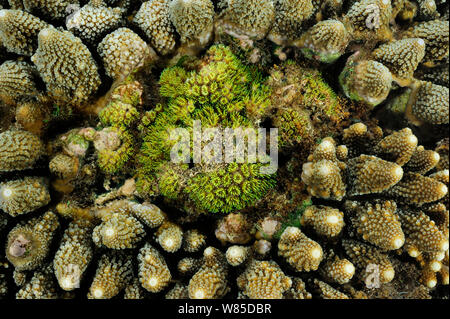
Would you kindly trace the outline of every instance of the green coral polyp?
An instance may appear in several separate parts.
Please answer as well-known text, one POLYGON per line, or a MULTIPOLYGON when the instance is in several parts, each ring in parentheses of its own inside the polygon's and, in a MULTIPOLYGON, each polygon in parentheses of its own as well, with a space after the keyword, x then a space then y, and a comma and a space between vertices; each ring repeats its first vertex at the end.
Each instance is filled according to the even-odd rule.
POLYGON ((112 102, 99 113, 100 122, 104 125, 111 125, 119 127, 122 126, 127 127, 131 125, 139 117, 139 113, 135 107, 130 104, 124 103, 120 101, 112 102))
POLYGON ((202 173, 189 180, 186 190, 191 198, 198 207, 209 212, 218 213, 227 213, 242 209, 253 204, 259 199, 266 194, 268 190, 274 186, 275 180, 272 175, 260 174, 258 171, 262 164, 245 164, 230 163, 226 170, 222 169, 207 173, 202 173))
MULTIPOLYGON (((143 135, 143 142, 138 158, 139 165, 137 187, 141 194, 150 194, 159 193, 169 199, 188 199, 201 212, 229 212, 242 209, 260 199, 275 183, 274 175, 259 174, 260 163, 248 164, 239 164, 238 163, 206 165, 196 162, 191 169, 179 163, 177 169, 170 163, 170 152, 176 141, 170 140, 170 129, 183 128, 192 136, 194 121, 200 121, 202 128, 254 128, 270 104, 270 88, 262 84, 263 78, 257 71, 242 64, 229 48, 222 45, 215 45, 210 48, 202 59, 190 64, 188 69, 181 60, 176 66, 163 70, 160 79, 160 94, 167 98, 166 102, 145 114, 141 121, 139 128, 143 135)), ((190 141, 191 150, 194 144, 190 141)), ((189 158, 193 158, 192 152, 189 158)))
POLYGON ((121 145, 116 149, 103 149, 98 152, 98 164, 101 169, 108 174, 112 174, 116 173, 121 170, 128 161, 132 157, 134 153, 133 144, 133 138, 131 134, 124 130, 114 127, 110 129, 117 133, 121 141, 121 145))

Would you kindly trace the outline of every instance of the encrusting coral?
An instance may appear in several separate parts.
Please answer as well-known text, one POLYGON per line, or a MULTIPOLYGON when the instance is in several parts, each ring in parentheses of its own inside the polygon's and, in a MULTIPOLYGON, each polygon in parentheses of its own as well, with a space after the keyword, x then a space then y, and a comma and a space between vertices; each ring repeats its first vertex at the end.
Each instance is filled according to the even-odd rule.
MULTIPOLYGON (((418 140, 409 128, 393 132, 385 137, 378 133, 374 134, 380 128, 369 128, 360 122, 344 130, 343 142, 347 144, 347 157, 339 156, 340 162, 335 151, 336 142, 322 141, 330 146, 326 148, 319 144, 310 158, 313 162, 304 164, 304 169, 309 170, 311 165, 318 165, 314 158, 321 159, 320 154, 324 157, 323 149, 329 149, 328 158, 334 158, 333 164, 344 167, 339 178, 346 183, 344 196, 334 199, 339 201, 349 197, 344 204, 344 214, 350 221, 353 236, 372 245, 354 240, 345 240, 344 248, 352 263, 360 269, 359 275, 364 276, 364 269, 371 263, 379 265, 382 282, 390 282, 394 277, 394 269, 389 260, 387 251, 405 251, 412 257, 427 260, 421 263, 426 275, 426 269, 434 269, 438 271, 439 267, 428 265, 437 265, 442 257, 424 257, 424 254, 442 254, 448 250, 448 225, 438 228, 426 213, 438 220, 437 214, 448 214, 445 206, 439 203, 448 193, 447 173, 441 170, 426 177, 426 174, 436 167, 440 157, 438 153, 418 145, 418 140), (379 194, 380 198, 368 201, 361 196, 365 194, 379 194), (428 209, 428 203, 436 203, 428 209)), ((326 198, 326 194, 315 193, 309 188, 313 196, 326 198)), ((302 178, 308 184, 312 182, 309 178, 302 178)))

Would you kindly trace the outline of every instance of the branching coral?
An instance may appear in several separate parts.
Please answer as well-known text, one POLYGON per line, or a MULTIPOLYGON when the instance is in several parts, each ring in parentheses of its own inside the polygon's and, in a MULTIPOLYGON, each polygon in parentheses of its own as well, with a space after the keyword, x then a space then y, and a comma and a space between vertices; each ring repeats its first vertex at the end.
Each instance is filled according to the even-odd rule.
POLYGON ((275 16, 273 24, 267 37, 274 42, 278 44, 288 43, 296 40, 298 36, 302 31, 303 23, 309 19, 314 14, 316 10, 314 1, 308 0, 296 0, 292 1, 286 0, 274 0, 275 16))
POLYGON ((69 291, 80 287, 81 280, 86 269, 89 265, 93 256, 92 238, 91 240, 92 225, 88 221, 82 220, 73 220, 65 231, 62 241, 53 261, 53 266, 55 271, 55 275, 62 289, 69 291))
POLYGON ((51 265, 46 265, 41 269, 35 272, 34 273, 30 281, 25 284, 16 294, 16 299, 56 299, 60 297, 56 284, 53 277, 53 271, 51 265))
POLYGON ((46 214, 32 219, 23 225, 18 225, 9 232, 6 247, 6 256, 17 270, 32 270, 42 265, 45 258, 49 252, 51 242, 54 235, 54 231, 59 227, 58 217, 53 212, 47 212, 46 214))
POLYGON ((173 253, 180 249, 182 244, 183 238, 183 232, 181 228, 177 225, 173 223, 166 221, 159 227, 156 233, 157 241, 165 251, 173 253))
MULTIPOLYGON (((318 164, 313 159, 330 158, 336 167, 340 165, 345 168, 341 171, 340 179, 345 183, 345 195, 341 198, 352 197, 344 203, 344 214, 351 221, 349 231, 352 236, 356 236, 374 246, 348 239, 343 240, 343 246, 352 263, 359 269, 358 276, 364 279, 370 274, 369 264, 378 265, 381 282, 389 282, 394 279, 395 272, 388 256, 388 250, 397 251, 401 248, 420 261, 425 281, 428 269, 440 270, 439 262, 442 258, 441 254, 448 249, 448 241, 445 237, 448 232, 447 211, 444 205, 439 202, 448 192, 448 179, 445 171, 440 171, 427 176, 423 176, 437 165, 439 158, 438 153, 417 145, 418 141, 410 129, 395 131, 383 138, 378 128, 370 128, 359 122, 344 130, 342 140, 347 146, 347 156, 335 156, 335 141, 326 140, 321 143, 330 143, 330 147, 318 146, 309 159, 314 161, 303 165, 309 166, 318 164), (376 199, 364 198, 364 194, 371 194, 376 199), (422 255, 428 253, 437 255, 432 256, 422 255), (433 216, 437 224, 427 215, 433 216)), ((310 193, 314 196, 326 198, 324 194, 315 193, 309 188, 310 193)), ((308 184, 312 181, 306 178, 302 179, 308 184)))
POLYGON ((327 63, 332 63, 338 59, 343 53, 349 42, 349 35, 343 24, 337 20, 324 20, 326 21, 321 21, 316 24, 306 32, 302 34, 301 38, 293 44, 301 48, 302 52, 306 57, 327 63))
POLYGON ((67 29, 75 35, 88 43, 95 43, 100 40, 103 36, 116 29, 122 24, 122 10, 119 8, 111 8, 101 5, 96 5, 95 0, 94 3, 88 3, 67 18, 66 23, 67 29))
POLYGON ((278 264, 272 261, 255 261, 257 260, 251 262, 243 273, 238 277, 237 282, 238 286, 246 296, 252 299, 280 299, 283 297, 283 293, 291 287, 292 281, 289 277, 285 275, 278 265, 278 264))
POLYGON ((205 45, 211 39, 213 28, 214 10, 214 6, 211 0, 175 0, 170 2, 169 7, 169 16, 178 34, 180 34, 182 43, 191 42, 198 43, 198 45, 205 45))
POLYGON ((222 252, 217 249, 212 247, 209 247, 204 250, 204 264, 193 276, 189 282, 188 288, 189 298, 194 299, 214 299, 223 298, 229 290, 227 278, 228 271, 226 262, 222 252))
POLYGON ((67 16, 67 6, 75 6, 79 4, 79 0, 22 0, 23 8, 27 11, 37 11, 50 18, 51 19, 61 19, 67 16))
POLYGON ((342 230, 345 225, 342 212, 338 210, 331 207, 321 206, 315 206, 313 205, 306 208, 301 217, 300 222, 302 226, 308 227, 312 227, 317 234, 327 237, 331 238, 337 236, 342 230))
POLYGON ((139 264, 139 278, 140 282, 144 288, 151 292, 155 293, 160 291, 166 287, 172 278, 169 270, 166 264, 164 259, 158 251, 150 245, 146 244, 140 251, 138 258, 139 264))
POLYGON ((127 28, 120 28, 109 34, 102 40, 98 46, 98 51, 103 60, 103 62, 107 75, 114 79, 124 78, 130 74, 135 69, 144 63, 150 56, 150 50, 146 43, 136 34, 131 30, 127 28))
POLYGON ((347 97, 357 101, 362 101, 372 106, 375 106, 385 100, 388 95, 391 88, 392 79, 392 75, 387 67, 380 63, 372 60, 362 61, 354 61, 351 57, 348 61, 346 66, 339 76, 339 81, 343 90, 347 97))
POLYGON ((359 202, 345 202, 346 210, 354 213, 351 219, 354 226, 357 232, 363 239, 384 250, 393 250, 401 248, 405 241, 405 236, 401 227, 401 224, 396 213, 396 203, 392 201, 387 201, 373 205, 370 203, 366 203, 364 207, 359 202))
POLYGON ((0 171, 24 170, 33 167, 36 162, 44 153, 44 146, 41 140, 35 135, 27 131, 21 130, 8 130, 0 134, 0 171))
POLYGON ((430 82, 421 81, 414 97, 413 95, 411 103, 410 101, 412 115, 419 120, 434 124, 449 124, 449 90, 447 87, 434 84, 430 82))
POLYGON ((131 280, 132 274, 131 260, 126 255, 122 255, 115 252, 110 252, 102 255, 96 273, 89 289, 88 298, 93 299, 109 299, 117 295, 120 291, 124 289, 131 280))
POLYGON ((321 246, 316 242, 312 240, 302 233, 301 230, 295 227, 287 227, 281 235, 278 245, 278 254, 284 257, 289 263, 293 267, 298 271, 310 271, 317 270, 323 258, 323 251, 321 246))
POLYGON ((352 278, 355 272, 355 268, 353 264, 348 260, 344 258, 340 258, 332 252, 329 256, 327 256, 323 266, 321 269, 320 273, 331 282, 335 282, 339 284, 344 284, 349 282, 352 278))
POLYGON ((48 27, 48 24, 36 17, 28 13, 21 10, 12 10, 0 9, 0 37, 2 44, 6 47, 8 51, 27 56, 31 56, 38 45, 37 37, 40 30, 48 27))
POLYGON ((31 212, 46 205, 50 202, 50 195, 47 184, 44 178, 38 177, 27 177, 17 180, 13 180, 0 184, 0 208, 13 217, 31 212))
POLYGON ((380 250, 366 244, 352 240, 344 240, 342 243, 347 255, 351 258, 350 259, 355 266, 360 269, 360 273, 365 280, 369 274, 368 272, 369 270, 367 266, 371 264, 378 266, 379 268, 380 281, 383 283, 389 282, 393 280, 395 275, 395 271, 392 264, 387 255, 383 254, 380 250))
POLYGON ((9 60, 0 65, 0 73, 1 77, 0 84, 0 98, 1 98, 7 101, 16 100, 24 98, 32 98, 39 97, 39 90, 37 89, 36 82, 37 77, 35 67, 25 62, 22 62, 9 60))
POLYGON ((409 29, 403 34, 403 38, 422 38, 425 42, 425 55, 423 59, 424 62, 430 62, 439 61, 448 57, 449 53, 449 21, 433 20, 420 23, 409 29))
POLYGON ((225 18, 223 22, 225 29, 234 34, 247 36, 253 38, 260 39, 264 37, 270 29, 275 18, 275 7, 272 0, 267 0, 258 1, 254 0, 236 0, 234 1, 229 1, 227 7, 224 11, 225 18))
POLYGON ((401 85, 407 84, 412 77, 415 70, 425 54, 425 40, 417 38, 413 38, 411 39, 407 39, 396 41, 382 45, 372 52, 373 58, 384 65, 390 70, 394 80, 401 85))
POLYGON ((133 21, 145 34, 150 41, 153 47, 161 54, 166 54, 171 52, 175 47, 175 30, 169 18, 169 1, 165 0, 153 0, 151 1, 143 2, 139 10, 134 17, 133 21))
POLYGON ((392 10, 391 1, 387 0, 363 0, 354 2, 352 6, 344 17, 344 22, 354 38, 357 39, 363 39, 366 37, 379 40, 388 39, 392 36, 389 26, 390 18, 391 20, 392 10))
POLYGON ((90 98, 92 94, 96 92, 100 84, 100 79, 95 61, 94 61, 90 52, 81 40, 68 31, 59 31, 53 28, 45 28, 40 31, 38 37, 38 47, 31 59, 36 66, 44 81, 50 94, 61 101, 77 104, 84 102, 90 98))

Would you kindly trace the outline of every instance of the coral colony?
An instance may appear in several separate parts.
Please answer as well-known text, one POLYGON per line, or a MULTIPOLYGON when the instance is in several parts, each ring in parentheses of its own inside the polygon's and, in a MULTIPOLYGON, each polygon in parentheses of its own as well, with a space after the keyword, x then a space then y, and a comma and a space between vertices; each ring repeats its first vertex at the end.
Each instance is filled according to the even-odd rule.
POLYGON ((119 299, 235 299, 276 298, 296 299, 449 298, 449 278, 449 3, 443 0, 57 0, 0 0, 0 244, 0 298, 11 299, 119 299))

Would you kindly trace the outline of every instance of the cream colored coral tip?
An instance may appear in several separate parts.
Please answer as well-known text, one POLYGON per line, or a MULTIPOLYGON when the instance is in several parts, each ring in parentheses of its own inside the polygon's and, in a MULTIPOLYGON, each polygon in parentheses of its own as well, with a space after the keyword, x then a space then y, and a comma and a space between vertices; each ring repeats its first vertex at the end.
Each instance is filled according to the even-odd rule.
POLYGON ((158 282, 158 279, 154 277, 152 277, 148 280, 148 284, 150 287, 154 287, 157 286, 158 282))
POLYGON ((242 249, 240 247, 236 246, 233 246, 228 249, 227 254, 232 257, 237 257, 242 255, 242 249))
POLYGON ((443 175, 444 173, 447 177, 449 175, 449 171, 450 170, 447 169, 443 170, 443 175))
POLYGON ((93 290, 93 293, 92 293, 95 298, 101 298, 103 295, 103 290, 99 288, 97 288, 93 290))
POLYGON ((300 233, 300 230, 298 228, 294 227, 288 227, 287 229, 286 227, 286 231, 285 229, 287 235, 295 235, 300 233))
POLYGON ((174 246, 174 242, 172 238, 169 238, 164 241, 164 245, 167 247, 171 247, 174 246))
POLYGON ((414 258, 419 256, 419 254, 418 250, 414 249, 412 249, 408 251, 408 254, 412 257, 414 258))
POLYGON ((393 247, 396 249, 401 248, 404 243, 404 239, 402 238, 396 238, 393 242, 393 247))
POLYGON ((353 125, 353 128, 359 131, 363 132, 367 131, 367 126, 365 124, 361 123, 357 123, 353 125))
POLYGON ((390 0, 382 0, 382 2, 384 5, 388 5, 389 1, 390 0))
POLYGON ((441 250, 444 251, 448 250, 449 246, 449 241, 444 241, 441 246, 441 250))
POLYGON ((321 148, 328 150, 332 149, 334 145, 333 144, 330 140, 324 140, 320 145, 321 148))
POLYGON ((337 215, 330 215, 329 217, 328 215, 326 219, 328 224, 337 224, 339 221, 339 219, 337 215))
POLYGON ((402 167, 398 166, 397 167, 393 169, 393 176, 398 178, 399 180, 403 175, 403 171, 402 167))
POLYGON ((331 171, 330 166, 328 163, 327 163, 320 165, 320 166, 318 170, 319 174, 323 176, 325 176, 329 175, 331 171))
POLYGON ((440 188, 440 193, 444 195, 447 194, 448 190, 447 186, 443 184, 442 184, 440 188))
POLYGON ((205 294, 203 289, 197 289, 194 293, 194 299, 203 299, 205 298, 205 294))
POLYGON ((0 18, 6 17, 7 11, 5 10, 0 10, 0 18))
POLYGON ((434 288, 436 286, 437 282, 435 279, 430 279, 427 283, 427 287, 430 288, 434 288))
POLYGON ((209 256, 213 255, 213 253, 214 251, 212 247, 209 247, 204 250, 204 254, 205 256, 209 256))
POLYGON ((387 282, 391 281, 394 277, 395 273, 393 269, 388 269, 390 270, 385 270, 383 273, 383 277, 387 282))
POLYGON ((40 30, 39 36, 43 37, 47 37, 49 34, 49 29, 45 29, 41 31, 40 30))
POLYGON ((322 255, 321 249, 317 248, 313 248, 311 251, 311 256, 315 259, 319 259, 322 255))
POLYGON ((105 231, 105 235, 106 237, 110 237, 114 236, 115 232, 114 228, 110 227, 109 229, 108 227, 105 231))
POLYGON ((8 188, 6 188, 2 190, 2 196, 3 198, 7 198, 11 196, 13 193, 12 189, 8 188))
POLYGON ((347 263, 344 268, 344 270, 347 274, 352 275, 354 274, 355 270, 355 268, 353 264, 349 263, 347 263))
POLYGON ((62 279, 60 284, 63 289, 69 289, 73 288, 73 285, 71 279, 68 277, 66 277, 62 279))
POLYGON ((435 272, 437 272, 441 269, 442 265, 440 262, 435 260, 430 263, 430 269, 435 272))
POLYGON ((433 154, 433 158, 437 163, 440 159, 440 155, 436 152, 434 152, 433 154))
POLYGON ((411 145, 413 145, 417 144, 418 140, 416 136, 412 134, 410 136, 409 134, 408 141, 411 145))

